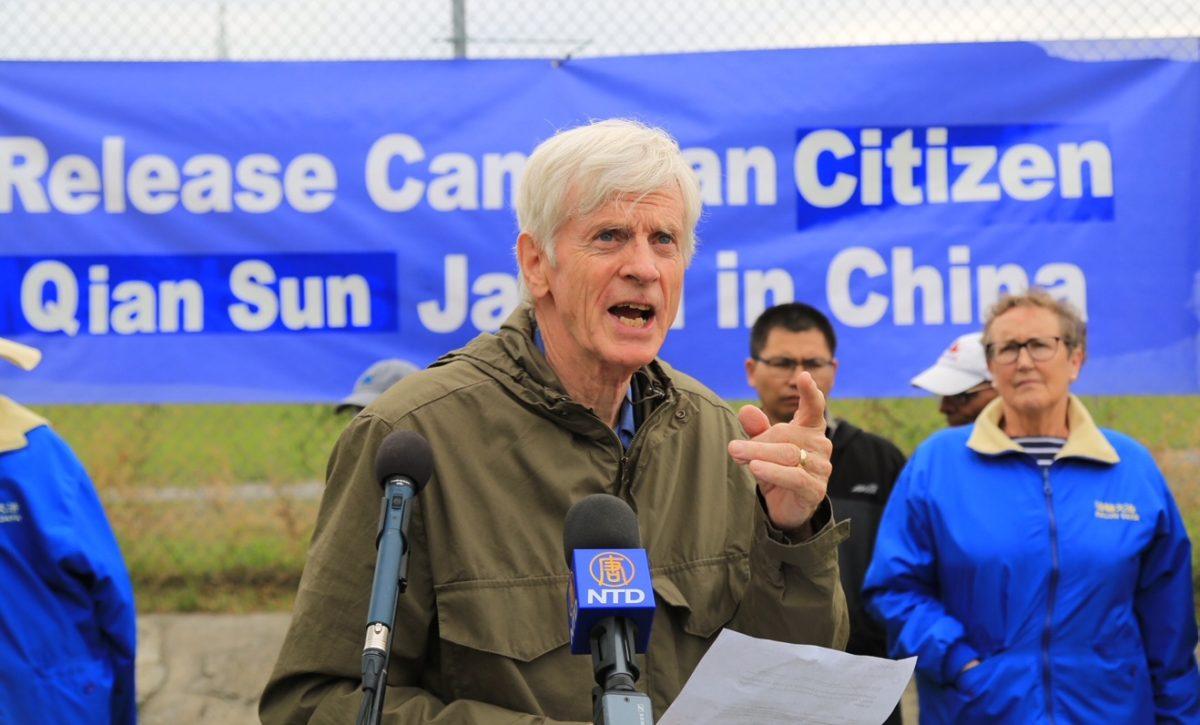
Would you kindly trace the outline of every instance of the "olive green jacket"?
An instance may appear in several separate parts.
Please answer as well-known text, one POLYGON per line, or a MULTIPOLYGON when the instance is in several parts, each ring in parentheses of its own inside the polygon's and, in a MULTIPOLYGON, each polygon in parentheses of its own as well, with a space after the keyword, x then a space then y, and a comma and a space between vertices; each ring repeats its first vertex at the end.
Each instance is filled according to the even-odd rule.
POLYGON ((657 715, 664 713, 723 626, 763 638, 844 648, 849 624, 837 568, 836 545, 848 535, 848 525, 832 523, 827 500, 813 520, 818 533, 806 543, 789 544, 767 524, 752 478, 727 455, 727 441, 744 434, 728 406, 700 384, 657 361, 637 374, 643 396, 654 399, 627 452, 610 426, 569 397, 533 341, 533 314, 522 306, 496 335, 486 334, 395 386, 353 420, 335 447, 327 470, 327 484, 288 634, 259 707, 264 723, 353 723, 361 701, 360 663, 375 557, 375 538, 381 490, 372 473, 377 445, 391 429, 414 429, 430 439, 436 473, 416 500, 409 529, 411 545, 407 592, 398 599, 384 720, 411 723, 523 723, 591 720, 591 658, 569 654, 566 595, 568 574, 562 545, 563 519, 570 505, 590 493, 611 493, 628 501, 637 513, 658 600, 648 655, 636 658, 643 671, 638 686, 651 696, 657 715))

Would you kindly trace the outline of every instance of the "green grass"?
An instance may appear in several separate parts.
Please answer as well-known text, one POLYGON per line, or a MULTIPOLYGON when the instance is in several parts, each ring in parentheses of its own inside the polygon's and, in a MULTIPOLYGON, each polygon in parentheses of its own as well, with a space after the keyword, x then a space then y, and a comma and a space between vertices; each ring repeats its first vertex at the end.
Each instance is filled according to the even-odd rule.
MULTIPOLYGON (((349 418, 321 405, 125 405, 117 406, 37 406, 71 444, 90 471, 102 496, 131 572, 142 611, 243 611, 290 608, 310 537, 319 501, 285 495, 292 486, 323 480, 327 455, 349 418), (165 488, 177 494, 200 488, 203 494, 189 499, 158 500, 165 488), (239 497, 241 484, 258 483, 259 499, 239 497)), ((1098 424, 1131 434, 1152 449, 1176 496, 1194 543, 1200 540, 1200 396, 1085 398, 1098 424)), ((837 415, 893 440, 906 453, 944 424, 935 399, 835 400, 831 407, 837 415)))
POLYGON ((43 406, 37 408, 71 444, 95 476, 111 486, 155 487, 164 486, 190 487, 242 482, 295 482, 322 478, 326 460, 337 437, 350 418, 348 414, 337 415, 326 405, 95 405, 91 406, 43 406))

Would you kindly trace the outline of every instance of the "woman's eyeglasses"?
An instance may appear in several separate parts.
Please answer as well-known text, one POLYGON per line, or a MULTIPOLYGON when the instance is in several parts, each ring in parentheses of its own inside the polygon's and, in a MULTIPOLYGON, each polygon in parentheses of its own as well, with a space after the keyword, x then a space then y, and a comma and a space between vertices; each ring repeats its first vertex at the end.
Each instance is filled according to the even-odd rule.
POLYGON ((1022 342, 1013 341, 998 347, 994 344, 985 345, 985 351, 989 359, 1001 364, 1010 364, 1016 362, 1022 348, 1027 349, 1031 359, 1038 362, 1047 361, 1054 357, 1060 343, 1064 342, 1063 337, 1056 336, 1052 337, 1035 337, 1022 342))

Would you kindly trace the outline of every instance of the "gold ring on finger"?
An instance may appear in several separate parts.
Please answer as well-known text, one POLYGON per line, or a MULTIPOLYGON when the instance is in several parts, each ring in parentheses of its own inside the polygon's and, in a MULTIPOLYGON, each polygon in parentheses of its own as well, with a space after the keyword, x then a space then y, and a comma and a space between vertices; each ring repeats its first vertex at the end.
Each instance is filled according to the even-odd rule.
POLYGON ((797 465, 802 468, 806 468, 809 457, 809 453, 806 449, 800 448, 799 451, 799 461, 797 465))

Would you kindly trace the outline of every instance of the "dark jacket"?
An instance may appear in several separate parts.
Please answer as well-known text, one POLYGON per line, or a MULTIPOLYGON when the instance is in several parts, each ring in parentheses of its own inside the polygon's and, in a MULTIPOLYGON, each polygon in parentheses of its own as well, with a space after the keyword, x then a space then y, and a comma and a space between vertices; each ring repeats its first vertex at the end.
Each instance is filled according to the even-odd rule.
POLYGON ((416 500, 410 530, 409 588, 399 601, 385 708, 391 722, 506 723, 591 720, 591 658, 569 654, 566 599, 568 574, 563 552, 563 518, 571 504, 592 493, 610 493, 627 500, 637 512, 658 602, 648 655, 637 658, 642 667, 641 683, 661 715, 721 630, 727 626, 754 636, 833 647, 844 647, 848 625, 837 569, 836 547, 846 533, 821 506, 816 537, 801 544, 782 544, 765 519, 752 477, 727 455, 727 443, 741 431, 729 407, 703 386, 658 361, 644 369, 643 395, 655 400, 626 451, 611 427, 569 397, 533 341, 532 311, 522 306, 496 335, 488 334, 393 387, 352 422, 331 456, 326 490, 286 640, 259 708, 265 723, 352 723, 359 706, 360 656, 375 556, 374 539, 381 491, 371 471, 379 441, 394 428, 417 430, 432 442, 434 477, 416 500))
POLYGON ((846 651, 853 654, 887 657, 886 633, 883 627, 867 614, 861 594, 863 582, 870 563, 879 526, 886 503, 905 463, 905 457, 897 447, 888 440, 863 430, 844 420, 838 420, 831 437, 833 445, 832 468, 828 492, 837 521, 851 521, 851 536, 839 545, 839 568, 850 614, 851 630, 846 651))

